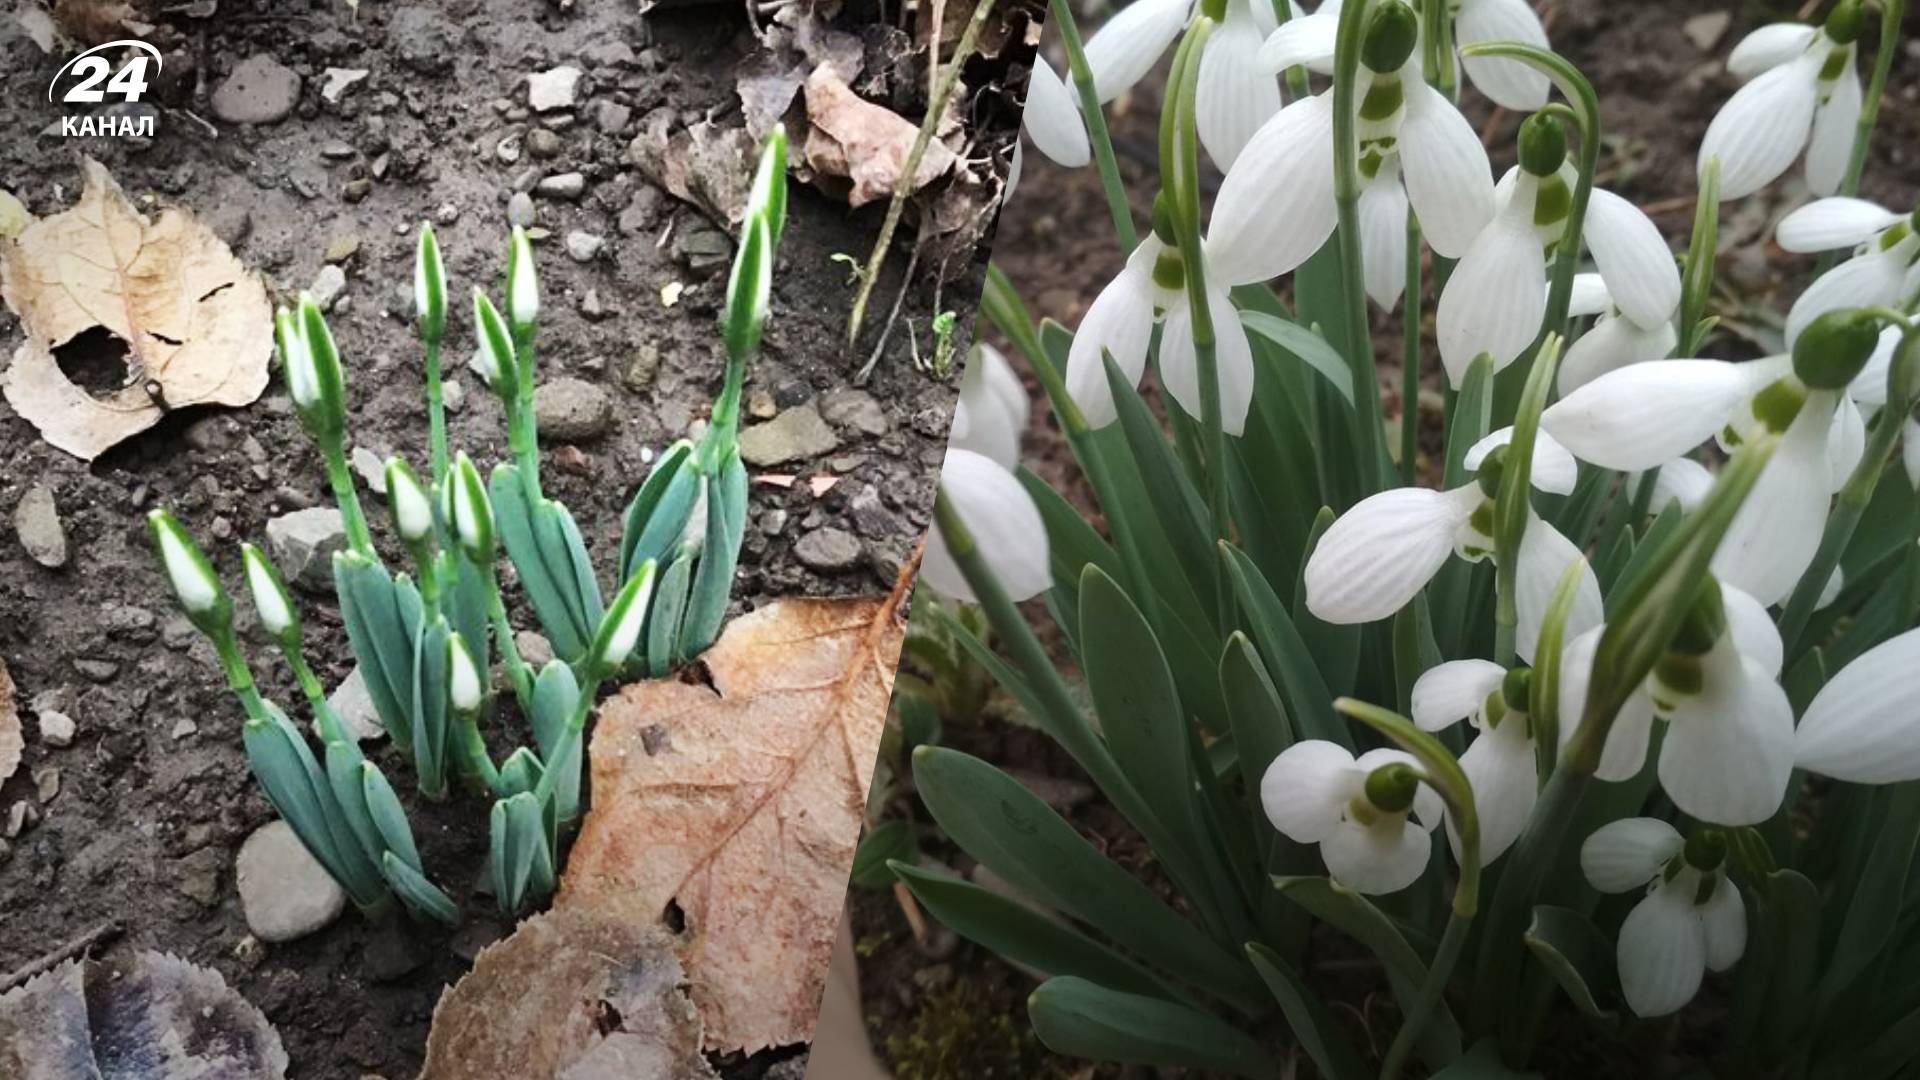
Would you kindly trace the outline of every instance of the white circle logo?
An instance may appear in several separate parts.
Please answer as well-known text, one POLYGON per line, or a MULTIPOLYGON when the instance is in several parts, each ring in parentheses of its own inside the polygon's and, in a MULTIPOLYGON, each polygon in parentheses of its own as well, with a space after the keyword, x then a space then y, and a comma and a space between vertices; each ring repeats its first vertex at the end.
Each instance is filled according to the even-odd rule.
POLYGON ((71 84, 57 100, 70 104, 99 104, 114 95, 129 103, 137 102, 149 86, 148 63, 151 59, 154 74, 158 75, 162 65, 161 53, 154 45, 140 40, 128 39, 110 42, 91 48, 70 60, 60 70, 49 85, 48 101, 53 102, 63 80, 72 79, 71 84), (113 49, 131 49, 135 52, 117 71, 102 53, 113 49))

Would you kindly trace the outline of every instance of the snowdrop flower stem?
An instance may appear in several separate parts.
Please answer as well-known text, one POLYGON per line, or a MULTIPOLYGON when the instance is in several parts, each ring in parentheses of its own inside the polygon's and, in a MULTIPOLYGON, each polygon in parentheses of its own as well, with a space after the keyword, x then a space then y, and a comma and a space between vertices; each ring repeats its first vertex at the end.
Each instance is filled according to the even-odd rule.
POLYGON ((1419 400, 1421 364, 1422 318, 1420 227, 1416 214, 1409 208, 1406 229, 1403 305, 1403 342, 1400 441, 1400 477, 1402 485, 1411 486, 1417 482, 1418 431, 1420 416, 1419 400))
POLYGON ((298 309, 283 320, 279 333, 279 344, 288 368, 289 383, 297 412, 322 452, 329 483, 339 507, 351 548, 371 560, 377 560, 344 450, 344 383, 337 346, 317 303, 311 295, 302 294, 298 309))
POLYGON ((1124 184, 1120 177, 1109 131, 1071 5, 1067 0, 1050 0, 1050 24, 1058 29, 1067 58, 1070 77, 1079 99, 1081 111, 1106 200, 1123 253, 1130 253, 1139 241, 1124 184))
POLYGON ((422 224, 416 251, 415 290, 418 330, 425 349, 424 370, 430 432, 430 449, 434 483, 443 484, 449 466, 441 365, 441 347, 446 324, 447 295, 444 268, 434 232, 430 224, 422 224))
POLYGON ((1458 102, 1458 76, 1452 44, 1452 6, 1448 0, 1422 0, 1423 40, 1425 50, 1424 69, 1427 81, 1450 101, 1458 102))
POLYGON ((1510 442, 1490 453, 1481 467, 1483 487, 1487 482, 1488 465, 1495 465, 1494 476, 1497 483, 1493 515, 1497 590, 1495 663, 1512 668, 1516 652, 1515 634, 1518 626, 1517 581, 1521 545, 1531 516, 1531 481, 1540 417, 1554 384, 1563 339, 1550 331, 1543 340, 1525 385, 1510 442))
MULTIPOLYGON (((1714 157, 1700 169, 1696 205, 1682 282, 1682 295, 1679 312, 1680 341, 1673 355, 1677 357, 1696 357, 1713 324, 1703 320, 1714 282, 1720 202, 1719 191, 1719 159, 1714 157)), ((1644 485, 1650 492, 1652 484, 1644 485)))
POLYGON ((1851 149, 1847 168, 1838 193, 1845 196, 1857 196, 1873 131, 1884 96, 1893 61, 1902 38, 1906 0, 1879 0, 1882 18, 1879 41, 1872 76, 1864 98, 1851 149))

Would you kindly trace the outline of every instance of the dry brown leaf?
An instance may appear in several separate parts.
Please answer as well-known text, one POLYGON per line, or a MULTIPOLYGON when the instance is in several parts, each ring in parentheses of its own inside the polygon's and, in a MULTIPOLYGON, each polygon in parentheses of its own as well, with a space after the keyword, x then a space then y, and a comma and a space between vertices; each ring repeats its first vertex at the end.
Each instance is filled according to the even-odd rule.
POLYGON ((35 425, 50 444, 89 461, 120 441, 156 425, 166 410, 201 404, 244 405, 254 401, 266 387, 272 343, 272 314, 265 287, 212 232, 184 210, 168 209, 151 222, 134 209, 103 165, 84 160, 85 190, 71 209, 32 223, 11 242, 0 242, 0 296, 20 318, 27 336, 5 374, 4 393, 17 412, 35 425), (97 398, 67 378, 52 351, 102 327, 127 348, 125 384, 97 398))
MULTIPOLYGON (((810 128, 805 145, 806 162, 819 175, 847 178, 852 184, 846 198, 854 208, 892 195, 903 177, 908 157, 918 134, 918 126, 888 109, 859 97, 829 64, 822 63, 807 79, 805 96, 810 128)), ((959 157, 938 139, 930 141, 908 186, 909 193, 917 191, 952 169, 959 157)))
POLYGON ((810 1038, 836 931, 903 635, 899 591, 885 600, 780 600, 734 621, 704 658, 713 688, 670 680, 631 684, 603 707, 591 743, 593 803, 566 870, 558 906, 651 923, 675 903, 686 920, 682 956, 705 1021, 708 1049, 754 1051, 810 1038))
POLYGON ((21 723, 15 696, 16 689, 4 660, 0 660, 0 783, 4 783, 17 769, 22 759, 24 744, 21 723))
POLYGON ((627 149, 627 159, 651 181, 679 199, 697 206, 714 219, 737 225, 744 213, 753 168, 755 141, 743 127, 724 128, 703 120, 685 128, 678 127, 678 110, 664 106, 648 114, 627 149))
POLYGON ((436 1006, 421 1080, 496 1080, 508 1077, 551 1077, 560 1080, 711 1080, 715 1076, 701 1055, 701 1017, 683 990, 684 976, 670 936, 652 920, 610 917, 588 910, 560 908, 525 921, 512 936, 482 951, 472 969, 436 1006))

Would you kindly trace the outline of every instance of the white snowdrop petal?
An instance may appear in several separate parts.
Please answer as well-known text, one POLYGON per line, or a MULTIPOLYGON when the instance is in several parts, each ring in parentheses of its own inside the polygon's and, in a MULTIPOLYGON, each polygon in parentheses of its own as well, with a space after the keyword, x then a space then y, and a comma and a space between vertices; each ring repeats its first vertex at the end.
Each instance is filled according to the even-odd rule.
POLYGON ((1830 196, 1838 191, 1851 155, 1851 148, 1863 106, 1863 93, 1859 75, 1850 48, 1846 67, 1837 80, 1826 101, 1816 107, 1806 159, 1806 175, 1809 188, 1817 195, 1830 196))
POLYGON ((1902 443, 1902 461, 1909 483, 1916 491, 1920 491, 1920 421, 1910 417, 1903 422, 1901 439, 1902 443))
POLYGON ((1618 894, 1643 887, 1659 875, 1667 862, 1682 850, 1685 840, 1672 825, 1658 818, 1636 817, 1612 821, 1595 830, 1583 843, 1580 852, 1580 867, 1589 884, 1603 893, 1618 894))
POLYGON ((1896 304, 1901 302, 1906 265, 1900 247, 1890 250, 1876 249, 1843 261, 1817 278, 1795 301, 1789 311, 1785 332, 1787 345, 1791 347, 1805 328, 1821 315, 1844 308, 1896 304))
POLYGON ((1337 7, 1331 11, 1325 10, 1303 17, 1294 17, 1271 33, 1262 44, 1257 54, 1258 61, 1266 71, 1279 73, 1290 67, 1303 66, 1322 74, 1330 71, 1335 49, 1338 19, 1337 7))
POLYGON ((1776 231, 1776 241, 1785 250, 1798 253, 1810 253, 1852 248, 1871 239, 1888 226, 1900 220, 1902 216, 1864 199, 1836 196, 1816 200, 1793 211, 1782 219, 1776 231))
POLYGON ((1680 299, 1681 284, 1674 256, 1656 226, 1637 206, 1607 190, 1595 188, 1592 192, 1585 219, 1584 237, 1619 311, 1644 329, 1653 329, 1670 322, 1680 299))
POLYGON ((1614 316, 1602 318, 1570 346, 1564 356, 1556 378, 1559 395, 1564 396, 1605 374, 1629 365, 1663 359, 1672 353, 1678 341, 1678 335, 1671 321, 1663 321, 1651 330, 1643 329, 1630 317, 1614 316))
POLYGON ((465 643, 456 637, 450 649, 449 696, 453 706, 464 713, 479 708, 483 696, 480 678, 465 643))
POLYGON ((1481 658, 1442 662, 1418 676, 1411 693, 1411 717, 1416 725, 1425 731, 1439 731, 1478 712, 1490 694, 1499 688, 1507 671, 1499 665, 1481 658))
MULTIPOLYGON (((1043 521, 1029 494, 1014 475, 985 456, 963 449, 949 449, 941 474, 940 488, 971 535, 984 560, 1012 601, 1024 601, 1052 586, 1048 541, 1043 521)), ((940 528, 929 532, 921 574, 934 588, 951 597, 968 601, 977 599, 951 555, 940 528)))
MULTIPOLYGON (((1678 502, 1684 511, 1692 511, 1702 502, 1714 481, 1714 476, 1705 466, 1690 458, 1678 458, 1660 467, 1656 476, 1652 499, 1649 505, 1650 511, 1657 514, 1671 502, 1678 502)), ((1643 479, 1647 474, 1636 474, 1643 479)))
POLYGON ((286 597, 273 580, 261 557, 251 556, 244 560, 249 587, 260 622, 269 635, 278 637, 292 625, 293 616, 286 597))
POLYGON ((1732 50, 1727 61, 1727 70, 1744 82, 1769 69, 1788 62, 1803 53, 1812 42, 1819 28, 1806 23, 1775 23, 1760 27, 1745 36, 1732 50))
POLYGON ((1434 251, 1446 257, 1461 257, 1495 214, 1490 162, 1483 144, 1476 132, 1449 100, 1423 81, 1407 80, 1405 114, 1399 133, 1399 153, 1407 194, 1421 225, 1423 234, 1434 251))
POLYGON ((1847 396, 1859 405, 1870 409, 1885 405, 1887 398, 1887 382, 1893 354, 1899 342, 1901 331, 1897 325, 1889 325, 1882 330, 1875 349, 1862 369, 1847 388, 1847 396))
POLYGON ((181 605, 189 614, 200 614, 213 610, 219 599, 217 584, 208 577, 200 563, 173 529, 164 527, 156 530, 164 566, 181 605))
POLYGON ((1019 185, 1023 169, 1023 142, 1016 141, 1011 152, 1007 177, 1002 196, 1002 208, 1009 204, 1019 185))
MULTIPOLYGON (((1482 867, 1493 863, 1516 841, 1532 813, 1537 799, 1539 783, 1533 741, 1527 737, 1523 719, 1512 715, 1506 722, 1477 736, 1458 761, 1472 788, 1474 804, 1480 827, 1480 858, 1482 867)), ((1457 859, 1460 854, 1458 840, 1449 819, 1449 835, 1457 859)))
POLYGON ((1761 604, 1770 606, 1784 601, 1815 556, 1823 532, 1831 495, 1827 448, 1836 410, 1833 392, 1813 392, 1782 439, 1746 500, 1742 503, 1712 560, 1711 569, 1722 581, 1750 593, 1761 604))
POLYGON ((1720 161, 1720 189, 1723 200, 1742 198, 1769 184, 1783 174, 1805 147, 1814 116, 1819 57, 1808 54, 1791 62, 1771 68, 1741 87, 1714 117, 1702 141, 1699 156, 1700 167, 1717 156, 1720 161))
POLYGON ((1427 866, 1431 850, 1431 838, 1427 832, 1412 822, 1389 819, 1371 828, 1354 822, 1342 822, 1321 843, 1320 851, 1331 875, 1349 888, 1366 895, 1384 895, 1400 891, 1415 882, 1427 866))
MULTIPOLYGON (((1455 24, 1456 34, 1461 44, 1489 41, 1514 41, 1546 48, 1550 44, 1544 28, 1527 0, 1465 0, 1459 6, 1455 24)), ((1511 110, 1527 111, 1539 108, 1547 102, 1549 81, 1545 75, 1518 61, 1488 57, 1466 57, 1462 63, 1466 73, 1480 91, 1496 103, 1511 110)))
POLYGON ((977 342, 964 373, 950 437, 950 445, 979 452, 1010 470, 1017 465, 1030 407, 1025 389, 1002 354, 990 345, 977 342))
POLYGON ((1069 168, 1087 165, 1091 158, 1090 144, 1075 94, 1045 60, 1038 60, 1032 69, 1023 119, 1024 131, 1037 149, 1056 163, 1069 168))
POLYGON ((1623 994, 1634 1013, 1643 1018, 1667 1015, 1686 1005, 1697 992, 1705 974, 1705 934, 1691 901, 1676 888, 1658 888, 1634 907, 1622 925, 1617 943, 1616 960, 1623 994))
POLYGON ((1628 366, 1593 380, 1546 409, 1540 425, 1579 459, 1614 470, 1641 471, 1673 461, 1713 436, 1748 395, 1748 380, 1739 366, 1721 361, 1691 359, 1649 362, 1628 366))
POLYGON ((1880 784, 1920 779, 1920 721, 1913 698, 1914 671, 1920 668, 1920 628, 1899 635, 1863 653, 1831 679, 1808 706, 1795 733, 1795 757, 1800 767, 1835 779, 1857 783, 1880 784))
MULTIPOLYGON (((1634 690, 1617 714, 1609 731, 1595 776, 1603 781, 1620 782, 1637 776, 1644 766, 1654 718, 1652 704, 1643 686, 1634 690)), ((1559 700, 1559 741, 1563 754, 1571 743, 1585 712, 1593 662, 1603 627, 1597 627, 1571 639, 1563 651, 1559 700)))
POLYGON ((1829 432, 1827 455, 1829 470, 1829 490, 1837 493, 1844 485, 1864 455, 1866 435, 1865 422, 1860 408, 1849 398, 1843 396, 1840 401, 1833 424, 1829 432))
POLYGON ((1364 776, 1357 771, 1354 756, 1337 744, 1322 740, 1305 740, 1288 747, 1268 767, 1261 780, 1260 795, 1262 806, 1272 826, 1298 843, 1319 843, 1339 827, 1346 804, 1359 792, 1364 776))
POLYGON ((1766 670, 1724 642, 1709 656, 1706 686, 1698 696, 1682 699, 1675 709, 1659 754, 1658 774, 1663 789, 1679 809, 1700 821, 1727 826, 1756 825, 1772 816, 1784 798, 1794 764, 1794 722, 1792 708, 1783 689, 1766 670))
POLYGON ((1100 292, 1086 312, 1070 346, 1065 382, 1070 394, 1091 427, 1098 428, 1113 422, 1116 416, 1102 356, 1103 347, 1136 387, 1145 369, 1154 320, 1154 304, 1151 276, 1153 263, 1164 245, 1150 237, 1137 247, 1122 272, 1100 292))
POLYGON ((1224 172, 1230 168, 1255 131, 1282 108, 1278 78, 1258 60, 1262 36, 1247 0, 1229 0, 1224 21, 1211 33, 1202 56, 1196 82, 1194 108, 1198 140, 1216 167, 1224 172))
POLYGON ((1545 261, 1540 241, 1532 223, 1531 200, 1516 197, 1470 244, 1441 293, 1436 320, 1436 332, 1442 356, 1451 383, 1457 388, 1473 360, 1484 351, 1492 355, 1496 372, 1512 363, 1535 339, 1545 312, 1545 261))
MULTIPOLYGON (((1251 403, 1254 377, 1251 347, 1228 293, 1210 288, 1209 302, 1216 338, 1216 366, 1219 379, 1223 430, 1233 436, 1241 435, 1251 403)), ((1191 311, 1184 303, 1167 313, 1161 338, 1159 371, 1168 391, 1186 412, 1197 418, 1203 415, 1197 356, 1193 340, 1191 311)))
POLYGON ((1224 178, 1214 203, 1206 246, 1209 271, 1224 287, 1263 281, 1293 271, 1325 243, 1337 224, 1337 206, 1334 195, 1331 94, 1327 93, 1293 102, 1277 113, 1252 136, 1224 178))
POLYGON ((1404 288, 1406 279, 1405 264, 1407 240, 1407 196, 1396 165, 1389 163, 1362 189, 1358 205, 1365 287, 1370 298, 1383 309, 1392 310, 1404 288))
POLYGON ((1366 498, 1339 517, 1321 538, 1304 571, 1308 607, 1319 619, 1336 624, 1364 623, 1393 615, 1426 585, 1452 552, 1454 531, 1474 507, 1467 499, 1479 493, 1470 487, 1451 494, 1419 488, 1392 489, 1366 498))
MULTIPOLYGON (((1561 495, 1571 494, 1577 483, 1578 462, 1566 448, 1545 431, 1537 431, 1536 435, 1530 479, 1533 486, 1543 492, 1561 495)), ((1513 428, 1509 426, 1490 433, 1469 447, 1463 458, 1463 467, 1470 472, 1477 470, 1489 452, 1512 441, 1513 428)))
POLYGON ((1777 678, 1783 666, 1784 648, 1778 629, 1765 607, 1747 593, 1730 585, 1721 585, 1722 603, 1733 644, 1740 654, 1756 663, 1771 676, 1777 678))
POLYGON ((1531 513, 1519 548, 1515 580, 1517 620, 1515 646, 1517 654, 1529 664, 1533 663, 1539 635, 1554 594, 1570 563, 1582 562, 1579 584, 1565 623, 1565 641, 1601 624, 1604 615, 1599 583, 1578 547, 1548 523, 1531 513))
POLYGON ((1606 312, 1611 304, 1611 299, 1602 276, 1596 272, 1581 272, 1574 275, 1570 294, 1569 317, 1596 316, 1606 312))
POLYGON ((1747 937, 1747 921, 1744 900, 1738 887, 1722 873, 1711 897, 1696 909, 1703 927, 1706 965, 1710 971, 1723 972, 1734 966, 1744 954, 1747 937))
POLYGON ((1843 568, 1836 566, 1815 602, 1815 611, 1824 610, 1838 600, 1845 588, 1845 577, 1843 568))
POLYGON ((1135 85, 1150 71, 1183 29, 1190 6, 1189 0, 1139 0, 1123 7, 1086 41, 1085 54, 1100 102, 1109 102, 1135 85))

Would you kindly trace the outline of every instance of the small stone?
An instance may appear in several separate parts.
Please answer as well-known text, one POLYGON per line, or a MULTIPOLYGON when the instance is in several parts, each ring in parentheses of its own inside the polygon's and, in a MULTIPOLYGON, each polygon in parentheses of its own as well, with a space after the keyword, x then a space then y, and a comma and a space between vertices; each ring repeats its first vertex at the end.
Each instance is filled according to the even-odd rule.
POLYGON ((537 112, 545 112, 574 107, 579 80, 583 73, 579 68, 568 65, 564 65, 542 72, 528 75, 528 106, 537 112))
POLYGON ((15 507, 13 525, 22 546, 34 561, 47 568, 59 568, 66 563, 68 556, 67 538, 52 492, 44 485, 35 485, 25 492, 15 507))
POLYGON ((357 203, 364 200, 371 193, 373 184, 371 179, 365 177, 352 180, 343 186, 342 193, 343 199, 350 203, 357 203))
POLYGON ((189 737, 198 731, 197 724, 192 720, 185 717, 176 722, 169 736, 176 741, 189 737))
POLYGON ((32 773, 39 802, 43 807, 51 802, 61 791, 61 770, 56 767, 46 767, 32 773))
POLYGON ((605 246, 605 239, 598 235, 579 230, 573 230, 568 233, 565 239, 566 252, 575 262, 583 264, 592 262, 605 246))
POLYGON ((353 234, 344 234, 333 238, 323 256, 323 261, 330 264, 343 264, 351 260, 359 251, 361 244, 360 238, 353 234))
POLYGON ((323 311, 330 309, 346 288, 348 276, 338 264, 328 263, 317 274, 309 290, 315 302, 323 311))
POLYGON ((879 436, 888 433, 889 425, 884 411, 871 393, 861 390, 837 390, 824 395, 820 404, 821 415, 830 423, 844 427, 850 427, 870 436, 879 436))
POLYGON ((1711 52, 1724 35, 1731 22, 1731 13, 1727 11, 1701 13, 1684 20, 1682 28, 1684 33, 1695 46, 1703 52, 1711 52))
POLYGON ((643 391, 651 386, 658 372, 662 359, 659 347, 649 343, 638 346, 623 376, 623 381, 630 390, 643 391))
POLYGON ((673 257, 697 277, 712 277, 731 264, 733 243, 726 234, 701 219, 696 218, 677 230, 670 244, 670 251, 673 257))
POLYGON ((269 521, 266 530, 269 548, 274 560, 290 583, 310 589, 325 590, 331 587, 332 559, 334 553, 344 549, 346 542, 345 526, 340 511, 333 507, 313 507, 281 515, 269 521))
POLYGON ((461 411, 465 402, 465 392, 464 385, 457 380, 447 380, 442 386, 442 396, 444 408, 450 413, 457 413, 461 411))
POLYGON ((381 737, 386 734, 360 668, 357 664, 328 697, 329 708, 339 720, 346 731, 357 743, 381 737))
POLYGON ((578 171, 550 175, 543 178, 536 184, 535 192, 541 196, 566 201, 579 200, 585 189, 585 176, 578 171))
POLYGON ((445 203, 437 208, 435 214, 435 221, 441 225, 452 225, 458 221, 460 214, 460 210, 458 206, 452 203, 445 203))
POLYGON ((592 440, 604 434, 612 420, 611 400, 604 389, 576 378, 559 378, 539 386, 535 395, 535 417, 540 436, 563 442, 592 440))
POLYGON ((777 536, 785 529, 789 516, 787 510, 776 507, 766 510, 759 519, 759 528, 762 534, 770 537, 777 536))
POLYGON ((532 227, 536 218, 535 204, 531 196, 523 191, 516 191, 509 199, 507 207, 507 216, 509 224, 523 229, 532 227))
POLYGON ((363 80, 371 73, 367 70, 331 67, 323 72, 322 98, 329 103, 336 103, 345 92, 355 84, 363 80))
POLYGON ((609 100, 602 100, 594 106, 594 122, 596 127, 604 133, 611 135, 617 135, 623 132, 631 120, 632 112, 631 107, 609 100))
POLYGON ((806 533, 795 546, 794 551, 802 564, 815 571, 836 572, 853 568, 860 560, 862 550, 860 541, 851 534, 837 527, 825 526, 806 533))
POLYGON ((267 54, 256 54, 241 62, 212 94, 212 109, 217 118, 231 124, 262 125, 276 123, 291 114, 298 101, 301 85, 301 77, 267 54))
POLYGON ((527 665, 537 671, 554 658, 554 654, 550 641, 539 633, 529 630, 522 630, 515 633, 514 640, 516 650, 527 665))
POLYGON ((854 494, 848 505, 848 513, 859 532, 865 536, 876 539, 896 535, 904 531, 898 516, 885 507, 875 487, 867 483, 854 494))
POLYGON ((32 807, 26 800, 17 800, 9 808, 5 831, 8 838, 16 838, 37 818, 32 807))
POLYGON ((354 470, 373 493, 384 496, 386 492, 385 462, 376 454, 364 446, 356 446, 350 454, 350 463, 354 470))
POLYGON ((605 318, 610 314, 598 290, 590 288, 582 296, 579 307, 582 315, 590 321, 599 321, 605 318))
POLYGON ((543 128, 537 128, 526 135, 525 146, 529 153, 536 159, 550 159, 558 156, 564 146, 561 138, 553 131, 543 128))
POLYGON ((582 52, 582 57, 595 67, 633 66, 636 62, 636 55, 632 47, 625 42, 614 38, 606 38, 586 47, 582 52))
POLYGON ((739 436, 739 449, 744 460, 758 468, 779 465, 794 460, 816 457, 833 451, 839 444, 838 438, 811 404, 787 409, 771 421, 748 428, 739 436))
POLYGON ((521 141, 519 135, 508 135, 500 140, 495 146, 495 157, 500 163, 509 165, 517 163, 520 159, 521 153, 521 141))
POLYGON ((49 710, 38 714, 38 723, 41 740, 49 746, 59 748, 71 746, 76 733, 76 722, 64 712, 49 710))
POLYGON ((118 674, 120 666, 117 662, 103 659, 82 657, 72 661, 75 670, 92 682, 103 684, 111 682, 118 674))
POLYGON ((220 847, 208 846, 199 849, 176 861, 177 874, 175 885, 180 892, 203 907, 210 908, 217 906, 221 892, 221 873, 225 858, 225 852, 220 847))
POLYGON ((340 915, 347 903, 344 891, 305 847, 285 820, 274 820, 254 831, 242 845, 236 860, 235 879, 248 929, 260 940, 272 943, 294 940, 323 928, 340 915))

